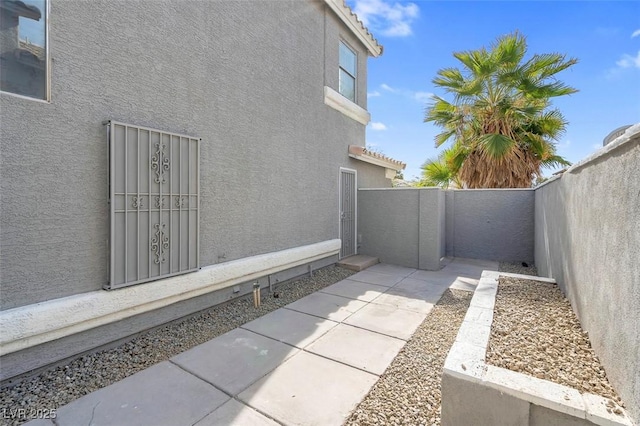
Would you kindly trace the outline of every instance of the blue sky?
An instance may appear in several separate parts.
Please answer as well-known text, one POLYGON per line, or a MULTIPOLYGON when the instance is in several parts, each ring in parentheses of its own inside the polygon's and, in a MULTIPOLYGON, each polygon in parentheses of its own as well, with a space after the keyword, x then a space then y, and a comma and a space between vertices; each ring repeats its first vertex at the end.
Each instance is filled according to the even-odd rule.
POLYGON ((559 79, 580 90, 576 94, 556 99, 554 103, 564 114, 569 123, 565 134, 557 143, 558 153, 574 163, 601 148, 603 137, 619 126, 640 122, 640 1, 427 1, 347 0, 350 5, 384 47, 383 56, 368 61, 368 108, 373 118, 367 129, 367 144, 384 154, 407 163, 405 179, 420 177, 420 167, 426 159, 436 157, 442 149, 435 149, 433 140, 439 129, 430 123, 423 123, 425 105, 432 93, 451 99, 431 83, 439 69, 459 65, 452 52, 488 47, 497 37, 517 30, 526 36, 530 54, 558 52, 579 59, 578 64, 559 74, 559 79))
POLYGON ((38 21, 28 18, 22 17, 19 18, 19 35, 20 39, 28 39, 33 44, 44 46, 46 12, 45 7, 45 0, 22 0, 26 5, 38 7, 42 15, 41 19, 38 21))

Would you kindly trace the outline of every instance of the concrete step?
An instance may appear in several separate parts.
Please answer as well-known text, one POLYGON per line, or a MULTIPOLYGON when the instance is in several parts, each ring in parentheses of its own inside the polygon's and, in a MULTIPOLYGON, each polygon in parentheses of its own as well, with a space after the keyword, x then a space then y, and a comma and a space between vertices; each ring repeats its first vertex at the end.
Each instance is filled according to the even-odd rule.
POLYGON ((352 270, 357 271, 361 271, 380 262, 378 258, 364 255, 354 255, 341 259, 336 265, 352 270))

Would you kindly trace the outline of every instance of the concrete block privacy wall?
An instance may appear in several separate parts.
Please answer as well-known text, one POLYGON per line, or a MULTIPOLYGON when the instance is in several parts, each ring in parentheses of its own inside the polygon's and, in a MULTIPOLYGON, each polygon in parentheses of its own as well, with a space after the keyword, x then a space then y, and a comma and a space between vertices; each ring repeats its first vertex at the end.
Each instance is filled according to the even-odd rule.
POLYGON ((590 157, 572 167, 558 178, 543 185, 535 190, 535 261, 540 275, 555 278, 571 302, 584 330, 588 332, 593 347, 605 368, 609 379, 627 403, 627 410, 640 425, 640 124, 629 128, 625 134, 590 157))
POLYGON ((447 256, 501 261, 522 262, 534 262, 534 191, 530 189, 481 189, 477 190, 446 190, 447 256))
POLYGON ((383 262, 391 263, 423 269, 439 269, 439 260, 444 256, 518 262, 534 262, 534 191, 530 189, 460 190, 442 190, 438 188, 397 188, 392 190, 365 189, 358 191, 359 217, 360 253, 377 257, 383 262))
POLYGON ((440 260, 444 255, 444 201, 444 193, 439 188, 403 188, 401 189, 359 189, 358 194, 358 231, 359 253, 376 257, 382 262, 422 269, 435 270, 440 269, 440 260))

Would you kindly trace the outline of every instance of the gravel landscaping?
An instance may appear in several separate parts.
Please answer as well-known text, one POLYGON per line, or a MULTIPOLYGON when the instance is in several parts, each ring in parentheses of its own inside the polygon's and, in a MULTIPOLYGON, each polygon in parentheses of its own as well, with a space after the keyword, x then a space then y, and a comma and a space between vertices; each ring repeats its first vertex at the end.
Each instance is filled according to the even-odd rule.
POLYGON ((593 393, 609 399, 608 411, 621 414, 620 406, 624 406, 616 392, 608 381, 605 372, 591 347, 587 333, 583 330, 569 303, 556 284, 552 284, 508 277, 501 277, 499 283, 486 363, 571 387, 581 392, 593 393))
POLYGON ((453 343, 474 293, 460 290, 447 290, 369 393, 354 411, 345 425, 393 425, 397 424, 416 425, 440 425, 441 375, 445 359, 453 343))
POLYGON ((537 269, 534 264, 521 263, 515 264, 517 263, 499 262, 499 271, 502 272, 514 273, 521 274, 525 275, 538 276, 537 269))
MULTIPOLYGON (((305 296, 344 279, 356 272, 335 266, 330 266, 313 272, 313 276, 279 284, 273 292, 279 294, 277 299, 263 290, 263 299, 260 307, 254 309, 252 295, 210 309, 190 317, 182 321, 169 324, 140 335, 118 347, 86 355, 62 365, 52 368, 12 386, 0 389, 0 406, 8 409, 25 408, 27 412, 38 410, 50 410, 67 404, 89 393, 114 383, 153 365, 166 360, 178 354, 305 296)), ((18 425, 26 421, 5 419, 0 416, 0 424, 5 425, 9 424, 18 425)))

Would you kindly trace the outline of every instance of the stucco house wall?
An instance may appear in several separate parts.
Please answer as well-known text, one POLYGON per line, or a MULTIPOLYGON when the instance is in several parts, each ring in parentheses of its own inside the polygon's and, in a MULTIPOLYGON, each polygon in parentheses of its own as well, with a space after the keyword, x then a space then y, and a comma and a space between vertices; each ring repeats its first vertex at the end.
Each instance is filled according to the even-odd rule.
POLYGON ((554 278, 567 296, 605 369, 609 379, 627 403, 627 410, 640 425, 640 182, 640 125, 634 125, 625 135, 603 148, 594 155, 575 165, 559 177, 537 188, 535 192, 535 261, 540 275, 554 278))
MULTIPOLYGON (((239 1, 211 2, 162 1, 110 2, 53 1, 50 12, 51 102, 41 102, 1 93, 2 122, 0 126, 0 195, 0 274, 2 278, 0 305, 3 311, 79 294, 101 291, 108 279, 109 249, 108 165, 105 120, 113 120, 202 138, 200 164, 200 264, 204 267, 327 241, 338 237, 338 168, 354 165, 348 154, 348 144, 364 145, 365 125, 325 104, 325 86, 338 90, 338 40, 344 40, 358 53, 357 104, 366 110, 366 70, 367 48, 324 1, 289 1, 247 3, 239 1)), ((10 355, 17 361, 9 374, 20 372, 19 359, 30 369, 123 336, 127 329, 122 322, 89 330, 72 342, 63 339, 10 355)), ((127 321, 136 323, 132 333, 190 313, 232 296, 208 295, 127 321)), ((385 168, 364 166, 359 176, 366 183, 378 184, 385 168)), ((316 266, 336 259, 317 261, 316 266)))
POLYGON ((349 164, 347 167, 357 171, 357 184, 358 188, 392 188, 392 179, 386 178, 385 173, 385 168, 361 161, 349 158, 349 164))

